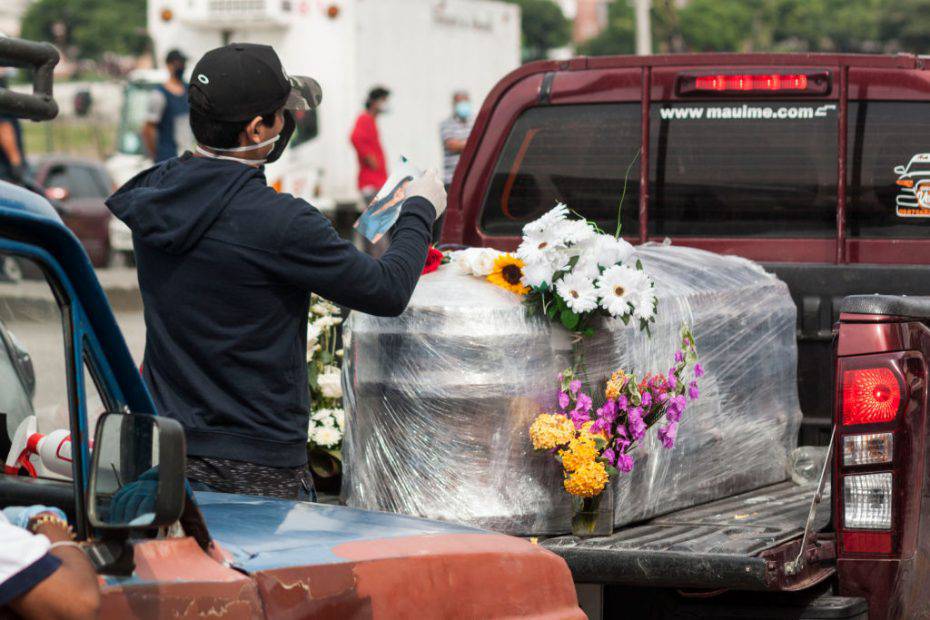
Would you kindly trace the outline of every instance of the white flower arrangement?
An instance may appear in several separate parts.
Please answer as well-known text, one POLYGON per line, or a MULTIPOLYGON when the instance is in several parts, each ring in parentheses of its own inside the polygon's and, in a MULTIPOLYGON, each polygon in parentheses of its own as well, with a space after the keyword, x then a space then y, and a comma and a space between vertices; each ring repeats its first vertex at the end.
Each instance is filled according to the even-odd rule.
POLYGON ((456 251, 450 254, 450 259, 460 270, 469 275, 480 277, 485 277, 492 272, 496 259, 504 253, 491 248, 467 248, 469 249, 456 251))
POLYGON ((622 238, 604 233, 592 222, 583 218, 573 218, 567 206, 560 204, 523 228, 523 239, 515 255, 522 261, 522 284, 530 288, 526 302, 541 307, 550 319, 560 322, 566 329, 586 335, 594 332, 589 320, 599 314, 621 319, 627 324, 631 320, 638 321, 641 329, 647 330, 650 323, 654 321, 657 307, 653 280, 647 276, 640 261, 632 262, 633 247, 622 238))
POLYGON ((343 321, 339 307, 313 294, 310 308, 307 335, 307 357, 312 409, 308 429, 308 444, 311 451, 322 450, 330 454, 335 458, 339 458, 345 427, 345 415, 341 405, 342 394, 341 373, 342 350, 337 348, 337 328, 343 321))

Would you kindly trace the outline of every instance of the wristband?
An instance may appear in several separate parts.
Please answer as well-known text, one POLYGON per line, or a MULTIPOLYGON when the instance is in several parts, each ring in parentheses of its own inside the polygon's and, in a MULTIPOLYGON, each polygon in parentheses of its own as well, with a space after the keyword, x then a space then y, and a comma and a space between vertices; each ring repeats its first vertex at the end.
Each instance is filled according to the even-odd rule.
POLYGON ((57 548, 66 547, 73 547, 78 549, 82 549, 81 545, 74 541, 58 541, 50 545, 50 550, 53 550, 57 548))

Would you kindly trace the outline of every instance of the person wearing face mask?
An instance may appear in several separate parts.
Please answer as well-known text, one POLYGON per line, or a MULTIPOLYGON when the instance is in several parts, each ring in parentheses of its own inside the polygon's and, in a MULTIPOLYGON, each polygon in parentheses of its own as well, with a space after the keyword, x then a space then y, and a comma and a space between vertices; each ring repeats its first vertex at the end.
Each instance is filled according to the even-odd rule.
POLYGON ((189 126, 189 107, 187 93, 188 88, 184 81, 187 58, 176 48, 167 53, 165 63, 170 75, 165 83, 158 86, 150 94, 146 109, 145 122, 142 129, 142 139, 148 153, 156 163, 176 156, 190 145, 192 141, 189 126))
POLYGON ((323 94, 312 78, 286 75, 272 47, 252 44, 233 44, 207 52, 193 70, 189 96, 196 149, 140 173, 106 201, 110 210, 132 229, 146 329, 143 375, 160 414, 179 420, 186 430, 189 478, 193 488, 306 500, 314 495, 307 467, 306 435, 310 408, 306 360, 308 312, 311 292, 344 306, 374 315, 395 316, 404 311, 425 263, 432 223, 445 208, 446 196, 436 170, 411 182, 392 234, 393 244, 380 260, 370 257, 339 237, 329 220, 306 201, 268 187, 262 164, 279 159, 295 128, 294 112, 318 107, 323 94))
POLYGON ((440 126, 440 134, 444 155, 444 181, 447 191, 452 182, 454 172, 473 126, 472 111, 470 98, 467 92, 460 90, 453 94, 452 104, 453 112, 451 116, 443 121, 440 126))

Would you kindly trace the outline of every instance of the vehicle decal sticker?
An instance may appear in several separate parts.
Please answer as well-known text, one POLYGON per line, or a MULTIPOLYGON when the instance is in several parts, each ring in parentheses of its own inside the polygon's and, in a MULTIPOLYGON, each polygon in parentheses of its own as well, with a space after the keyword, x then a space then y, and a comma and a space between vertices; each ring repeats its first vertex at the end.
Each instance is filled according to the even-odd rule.
POLYGON ((899 187, 895 200, 896 216, 903 218, 930 218, 930 153, 918 153, 911 157, 907 164, 895 166, 893 170, 897 177, 895 184, 899 187))
POLYGON ((739 105, 719 105, 662 107, 659 111, 662 121, 675 120, 801 120, 825 118, 833 117, 837 109, 837 104, 776 106, 743 104, 739 105))

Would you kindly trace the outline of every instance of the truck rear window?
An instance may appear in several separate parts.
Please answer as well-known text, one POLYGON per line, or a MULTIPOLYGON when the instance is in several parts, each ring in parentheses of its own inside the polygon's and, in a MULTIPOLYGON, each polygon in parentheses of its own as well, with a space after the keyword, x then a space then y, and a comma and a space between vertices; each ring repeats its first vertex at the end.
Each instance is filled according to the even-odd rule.
POLYGON ((847 212, 848 232, 851 237, 894 238, 927 237, 930 230, 930 209, 922 207, 918 199, 919 191, 926 201, 930 197, 926 193, 930 184, 930 102, 863 102, 850 102, 848 110, 848 181, 847 212))
POLYGON ((655 105, 651 108, 650 149, 650 199, 648 225, 650 235, 745 237, 830 237, 836 234, 837 119, 836 105, 810 102, 716 102, 655 105))
POLYGON ((605 104, 540 107, 528 110, 518 118, 506 142, 493 174, 481 216, 481 227, 487 234, 498 236, 518 235, 525 223, 534 219, 560 201, 613 231, 627 168, 630 170, 623 210, 623 233, 638 235, 639 165, 634 163, 641 144, 641 111, 639 103, 605 104))

